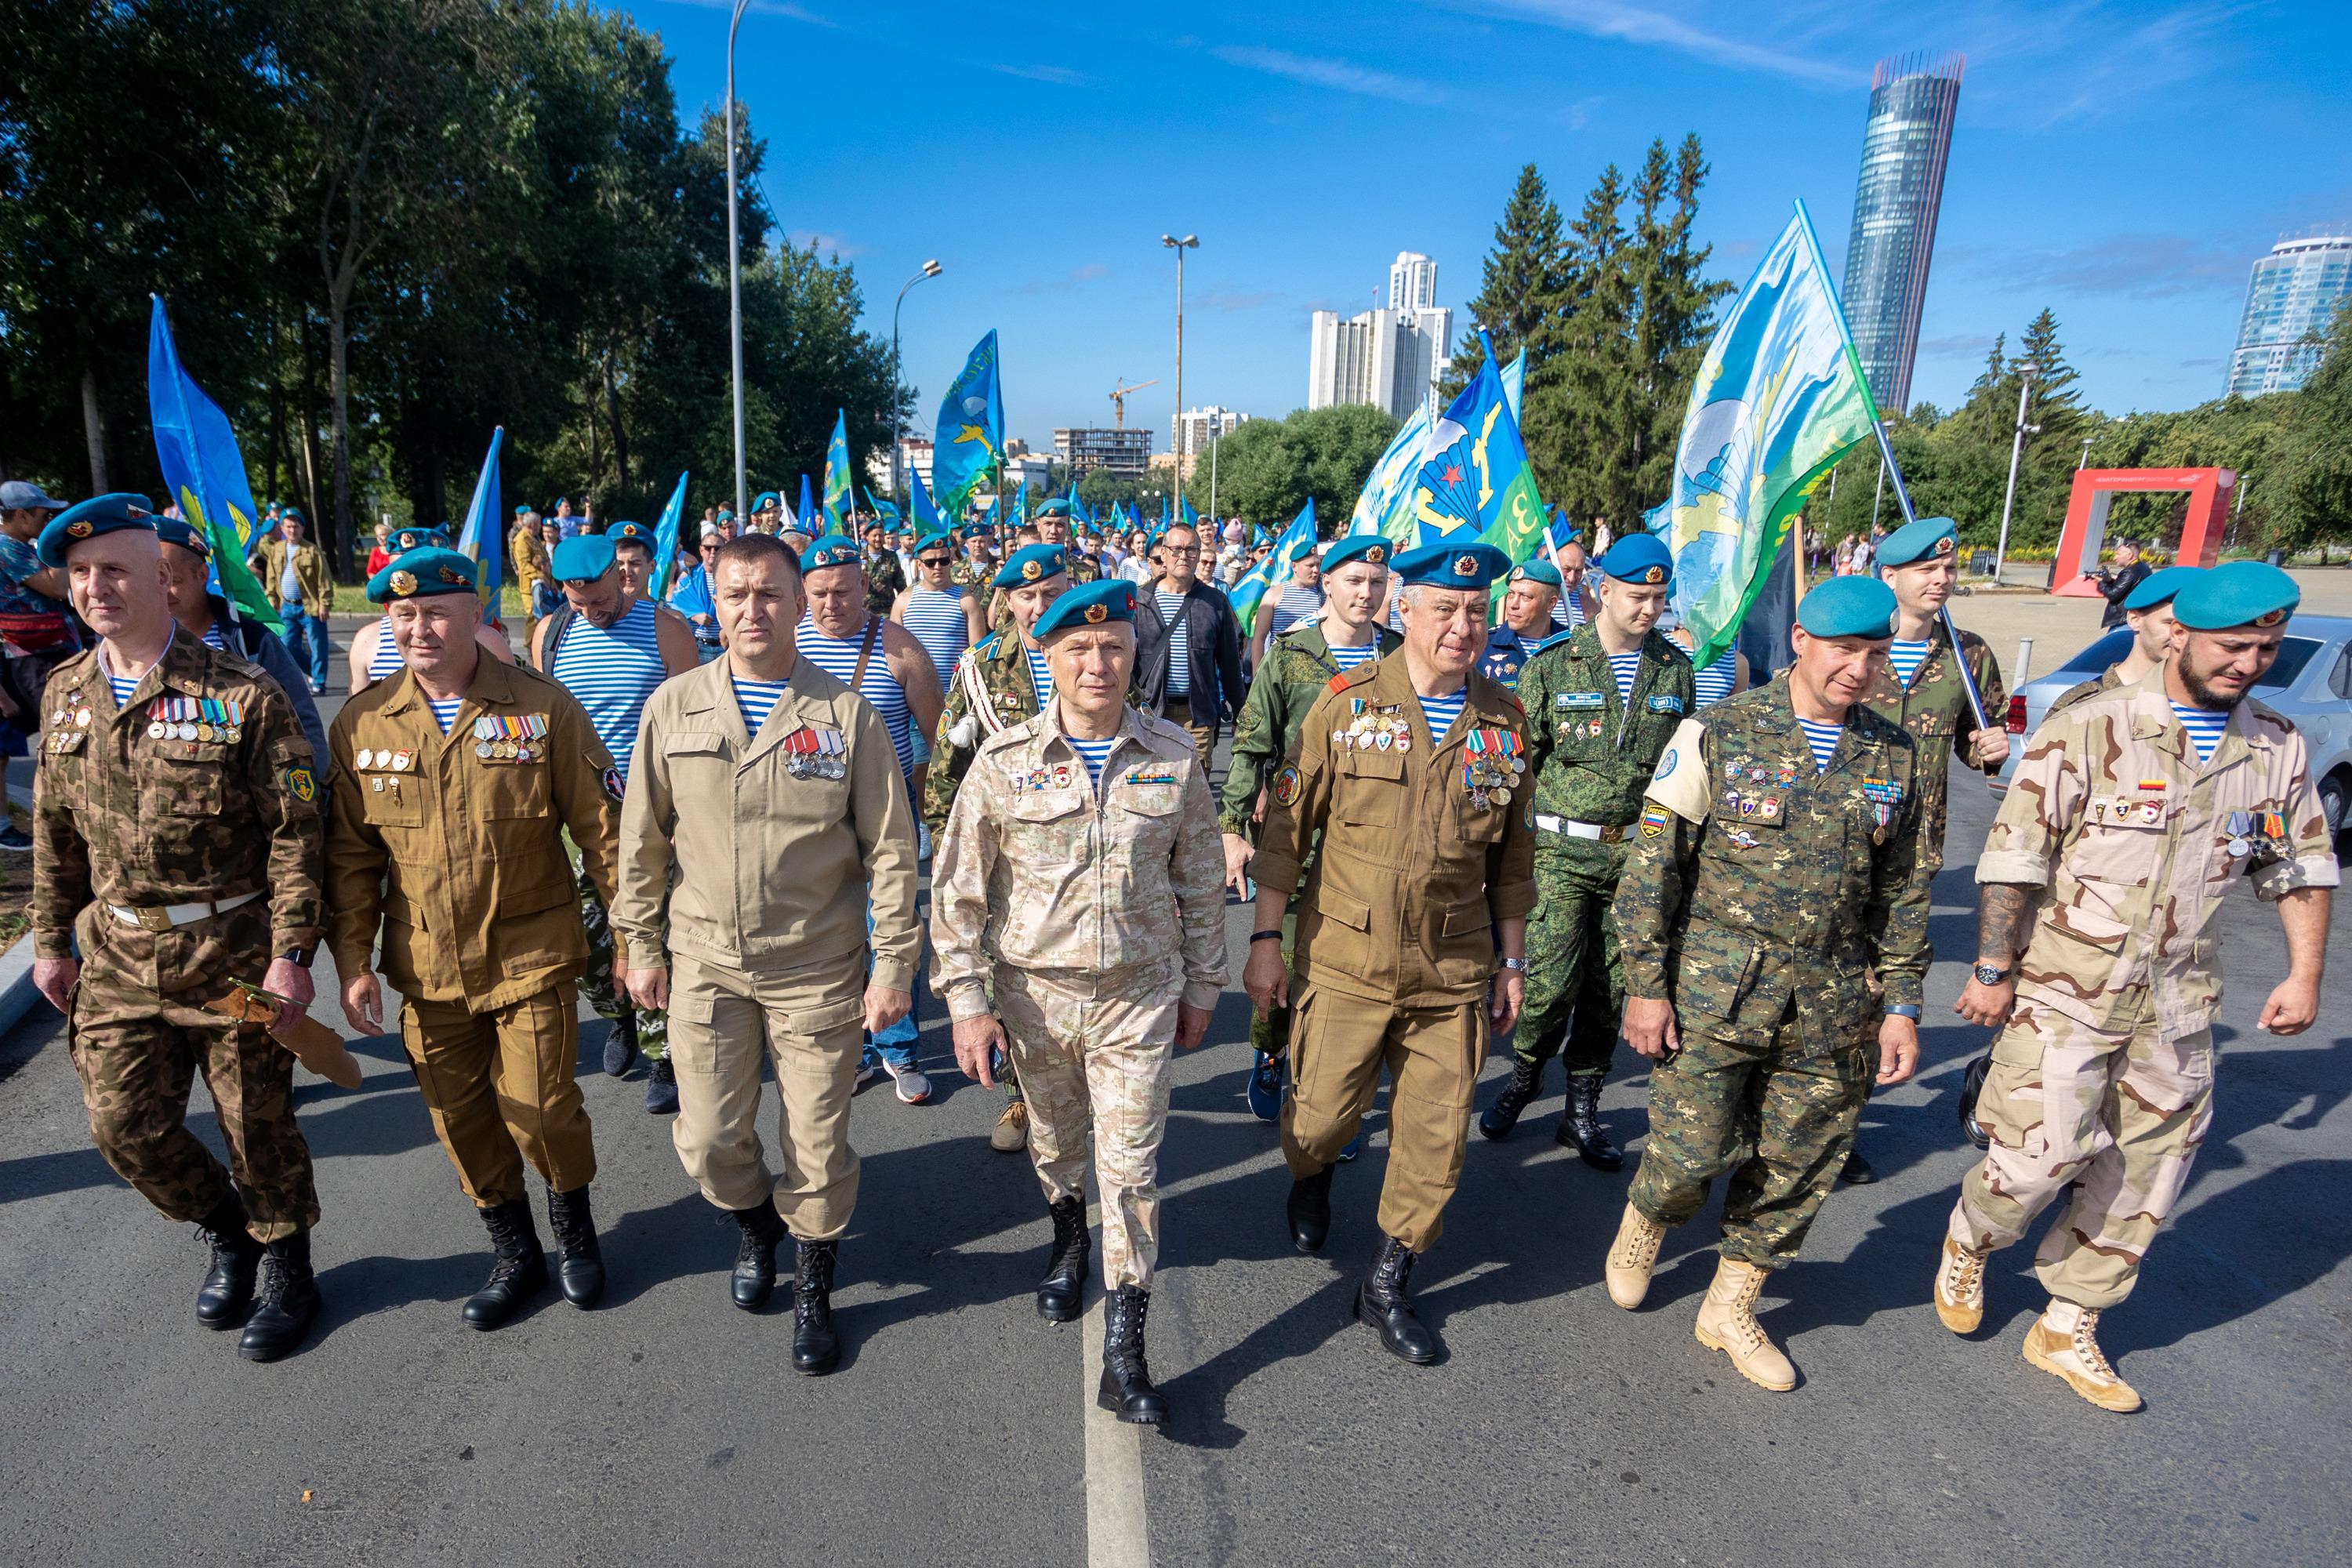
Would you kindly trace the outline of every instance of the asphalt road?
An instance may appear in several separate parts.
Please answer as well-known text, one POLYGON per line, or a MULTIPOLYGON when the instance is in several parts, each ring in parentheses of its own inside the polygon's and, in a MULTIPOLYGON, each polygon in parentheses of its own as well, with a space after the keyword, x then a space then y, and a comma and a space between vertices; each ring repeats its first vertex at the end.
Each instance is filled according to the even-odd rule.
MULTIPOLYGON (((2040 1300, 2024 1247, 1996 1260, 1986 1331, 1966 1342, 1941 1330, 1926 1300, 1944 1215, 1969 1158, 1952 1115, 1961 1068, 1981 1036, 1949 1014, 1973 935, 1968 855, 1990 816, 1984 790, 1961 779, 1938 905, 1924 1075, 1871 1105, 1864 1136, 1885 1180, 1832 1198, 1801 1261, 1768 1289, 1763 1318, 1802 1370, 1796 1393, 1766 1394, 1693 1341, 1691 1320, 1712 1268, 1706 1219, 1671 1237, 1648 1307, 1618 1311, 1599 1279, 1628 1175, 1596 1175, 1552 1143, 1559 1081, 1507 1142, 1474 1142, 1446 1234, 1415 1281, 1452 1358, 1423 1371, 1390 1360, 1347 1314, 1352 1279, 1368 1256, 1385 1136, 1340 1174, 1327 1258, 1289 1250, 1275 1135, 1244 1110, 1246 1002, 1229 993, 1205 1048, 1181 1060, 1163 1163, 1165 1245, 1149 1342, 1176 1415, 1162 1436, 1119 1427, 1090 1409, 1096 1322, 1054 1329, 1029 1304, 1049 1229, 1026 1165, 986 1147, 1000 1100, 955 1075, 940 1018, 924 1034, 940 1094, 921 1109, 869 1091, 852 1118, 866 1174, 835 1299, 848 1349, 836 1376, 804 1381, 788 1371, 789 1309, 751 1317, 725 1300, 733 1232, 693 1191, 640 1089, 596 1069, 602 1025, 583 1028, 582 1075, 603 1164, 595 1187, 612 1284, 604 1306, 582 1314, 553 1297, 498 1334, 471 1333, 457 1316, 488 1258, 392 1038, 356 1041, 367 1081, 350 1094, 304 1077, 299 1097, 326 1212, 315 1246, 328 1310, 304 1354, 257 1368, 191 1321, 202 1246, 148 1209, 92 1152, 57 1022, 38 1017, 0 1043, 0 1562, 49 1564, 134 1562, 1035 1563, 1682 1563, 1979 1564, 1985 1562, 2340 1563, 2352 1559, 2352 1438, 2341 1401, 2352 1367, 2352 1043, 2341 963, 2313 1034, 2273 1042, 2251 1023, 2283 963, 2274 917, 2242 891, 2231 913, 2219 1115, 2177 1225, 2158 1242, 2141 1291, 2106 1322, 2106 1348, 2151 1403, 2134 1417, 2098 1413, 2018 1355, 2040 1300)), ((1622 1051, 1604 1118, 1639 1152, 1647 1080, 1622 1051)), ((191 1123, 218 1145, 201 1088, 191 1123)), ((1236 977, 1246 914, 1232 917, 1236 977)))

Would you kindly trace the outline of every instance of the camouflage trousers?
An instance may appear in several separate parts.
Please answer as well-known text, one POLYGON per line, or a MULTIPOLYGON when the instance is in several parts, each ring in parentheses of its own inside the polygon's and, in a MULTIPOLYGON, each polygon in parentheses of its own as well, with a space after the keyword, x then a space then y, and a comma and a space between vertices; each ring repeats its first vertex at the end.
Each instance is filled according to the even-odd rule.
POLYGON ((110 1164, 168 1219, 194 1223, 205 1217, 234 1191, 244 1202, 249 1233, 263 1243, 283 1239, 315 1226, 320 1216, 310 1153, 291 1104, 294 1056, 258 1026, 239 1026, 198 1005, 228 990, 227 983, 165 995, 138 985, 95 959, 85 963, 72 998, 68 1028, 68 1052, 80 1080, 93 1142, 110 1164), (227 1171, 184 1123, 194 1077, 202 1070, 231 1161, 227 1171))
POLYGON ((1625 847, 1544 834, 1538 839, 1534 870, 1539 895, 1527 931, 1526 1004, 1513 1037, 1516 1059, 1536 1066, 1564 1051, 1570 1076, 1605 1076, 1618 1040, 1624 997, 1622 957, 1612 907, 1625 847))
POLYGON ((638 1008, 619 993, 611 976, 615 944, 607 912, 586 873, 582 855, 576 847, 567 845, 580 893, 581 910, 591 952, 578 987, 600 1017, 613 1021, 634 1016, 639 1051, 649 1062, 665 1058, 668 1050, 668 1019, 663 1012, 638 1008))
POLYGON ((1169 965, 1150 963, 1107 975, 998 967, 994 997, 1029 1107, 1029 1152, 1048 1202, 1083 1194, 1089 1141, 1101 1202, 1105 1287, 1150 1286, 1159 1242, 1158 1155, 1169 1112, 1180 980, 1169 965))
POLYGON ((2071 1186, 2067 1209, 2049 1229, 2036 1257, 2036 1274, 2053 1297, 2103 1310, 2128 1297, 2148 1245, 2178 1204, 2211 1119, 2213 1064, 2210 1029, 2168 1037, 2151 1017, 2129 1030, 2104 1031, 2031 1008, 2021 1009, 1998 1037, 1976 1114, 1993 1140, 1987 1157, 1965 1177, 1948 1232, 1962 1247, 1986 1251, 2018 1242, 2044 1206, 2071 1186))
POLYGON ((1708 1027, 1686 1012, 1678 1018, 1680 1050, 1653 1071, 1647 1138, 1628 1200, 1648 1218, 1671 1227, 1687 1222, 1703 1208, 1713 1178, 1728 1174, 1721 1241, 1723 1255, 1762 1268, 1778 1268, 1792 1261, 1846 1158, 1874 1072, 1874 1053, 1856 1044, 1853 1032, 1830 1030, 1801 1018, 1794 1004, 1769 1034, 1708 1027))

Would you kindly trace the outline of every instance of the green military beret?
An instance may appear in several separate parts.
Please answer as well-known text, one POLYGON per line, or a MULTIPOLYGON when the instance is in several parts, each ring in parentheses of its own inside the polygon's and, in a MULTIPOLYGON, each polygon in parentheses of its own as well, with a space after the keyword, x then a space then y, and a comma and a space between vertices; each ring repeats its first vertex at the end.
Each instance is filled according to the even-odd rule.
POLYGON ((1797 609, 1797 624, 1815 637, 1855 637, 1877 640, 1893 637, 1898 604, 1892 589, 1876 578, 1849 575, 1829 578, 1808 592, 1797 609))
POLYGON ((1032 633, 1041 642, 1055 632, 1113 622, 1133 622, 1137 614, 1137 597, 1134 584, 1123 579, 1107 579, 1076 587, 1060 596, 1038 619, 1032 633))
POLYGON ((366 585, 366 595, 372 603, 385 604, 396 599, 410 599, 443 595, 476 593, 478 582, 475 561, 458 552, 441 546, 428 546, 404 552, 373 576, 366 585))
POLYGON ((1009 589, 1029 585, 1066 571, 1066 558, 1061 546, 1041 543, 1025 546, 1013 553, 992 578, 992 586, 1009 589))
POLYGON ((2173 599, 2174 615, 2181 626, 2199 630, 2216 631, 2248 626, 2267 628, 2284 624, 2299 604, 2300 589, 2288 574, 2263 562, 2240 561, 2200 572, 2173 599))
POLYGON ((95 497, 56 513, 39 532, 35 551, 44 566, 64 568, 68 552, 74 544, 110 532, 131 528, 153 532, 153 510, 146 496, 131 492, 116 492, 95 497))
POLYGON ((2127 610, 2147 610, 2156 608, 2172 600, 2185 589, 2200 570, 2195 567, 2178 564, 2155 571, 2126 597, 2122 606, 2127 610))
POLYGON ((1880 566, 1902 566, 1927 561, 1948 559, 1957 552, 1957 524, 1948 517, 1918 518, 1890 533, 1880 544, 1875 557, 1880 566))

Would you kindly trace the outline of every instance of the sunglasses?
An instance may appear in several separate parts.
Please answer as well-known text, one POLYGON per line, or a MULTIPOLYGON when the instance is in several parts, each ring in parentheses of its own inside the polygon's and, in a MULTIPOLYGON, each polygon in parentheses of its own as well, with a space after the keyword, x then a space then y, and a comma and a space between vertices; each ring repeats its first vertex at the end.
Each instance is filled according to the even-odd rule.
POLYGON ((943 569, 952 564, 950 558, 942 556, 925 556, 918 558, 918 564, 926 568, 943 569))

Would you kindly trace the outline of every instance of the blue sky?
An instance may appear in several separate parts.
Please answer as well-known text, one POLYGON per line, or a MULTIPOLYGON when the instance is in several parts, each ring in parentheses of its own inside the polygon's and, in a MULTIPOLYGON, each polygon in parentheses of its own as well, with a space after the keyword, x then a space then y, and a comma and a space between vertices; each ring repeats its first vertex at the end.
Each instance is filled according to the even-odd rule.
MULTIPOLYGON (((1000 330, 1010 433, 1045 446, 1055 425, 1108 423, 1110 386, 1159 378, 1127 411, 1168 443, 1176 271, 1162 232, 1201 236, 1186 264, 1185 398, 1278 417, 1305 403, 1308 311, 1367 307, 1401 248, 1431 254, 1458 327, 1517 168, 1534 161, 1570 215, 1603 164, 1635 165, 1652 137, 1699 132, 1714 169, 1700 211, 1717 275, 1742 279, 1798 196, 1808 202, 1832 268, 1842 270, 1873 62, 1900 51, 1954 51, 1968 58, 1912 395, 1951 406, 1976 374, 1993 337, 2053 307, 2090 402, 2111 412, 2185 407, 2219 394, 2251 263, 2284 234, 2352 227, 2352 5, 1969 0, 1918 8, 1662 0, 1445 0, 1159 5, 754 0, 738 43, 738 89, 772 151, 763 187, 783 226, 856 264, 873 326, 887 337, 892 297, 927 257, 946 268, 906 299, 903 356, 925 417, 979 333, 1000 330)), ((685 114, 723 97, 727 0, 646 0, 626 8, 666 39, 685 114)))

